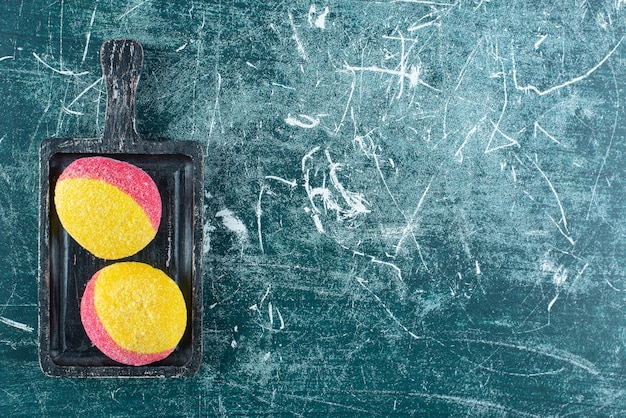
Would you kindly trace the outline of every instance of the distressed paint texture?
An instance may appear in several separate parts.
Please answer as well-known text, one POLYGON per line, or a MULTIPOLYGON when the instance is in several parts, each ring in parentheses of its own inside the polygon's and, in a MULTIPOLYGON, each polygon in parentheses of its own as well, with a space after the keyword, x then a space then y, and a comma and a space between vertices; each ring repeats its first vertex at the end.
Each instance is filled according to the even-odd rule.
POLYGON ((619 1, 527 1, 479 0, 359 2, 218 2, 149 0, 55 1, 24 0, 0 4, 0 262, 0 377, 0 409, 7 414, 54 416, 106 412, 118 416, 164 413, 187 415, 345 415, 617 416, 626 414, 626 273, 625 112, 626 3, 619 1), (53 380, 43 377, 37 363, 36 330, 37 312, 37 149, 44 137, 93 137, 101 134, 105 101, 98 59, 98 45, 110 37, 132 37, 143 43, 146 58, 138 96, 138 130, 144 137, 199 141, 205 148, 206 180, 204 361, 197 377, 180 380, 53 380))

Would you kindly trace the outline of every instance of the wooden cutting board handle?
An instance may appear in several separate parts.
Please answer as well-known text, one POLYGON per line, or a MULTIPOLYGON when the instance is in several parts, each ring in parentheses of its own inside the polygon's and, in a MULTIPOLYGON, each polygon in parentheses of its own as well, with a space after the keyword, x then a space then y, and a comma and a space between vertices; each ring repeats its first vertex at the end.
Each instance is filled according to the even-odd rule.
POLYGON ((127 145, 135 143, 139 138, 135 125, 135 100, 137 88, 143 62, 143 48, 139 42, 128 39, 112 39, 103 43, 100 52, 100 56, 107 96, 104 132, 104 141, 119 144, 121 150, 127 145))

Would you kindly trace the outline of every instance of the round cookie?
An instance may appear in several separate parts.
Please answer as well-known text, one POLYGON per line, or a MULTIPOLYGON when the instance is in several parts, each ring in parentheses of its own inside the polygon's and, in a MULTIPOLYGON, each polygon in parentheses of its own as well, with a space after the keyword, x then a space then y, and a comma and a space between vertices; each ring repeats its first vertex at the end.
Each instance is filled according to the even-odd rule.
POLYGON ((177 284, 163 272, 146 264, 137 262, 121 262, 107 266, 95 273, 88 283, 82 299, 80 309, 81 321, 90 340, 108 357, 123 364, 137 366, 148 364, 165 358, 174 351, 185 331, 187 320, 187 312, 184 298, 177 284))
POLYGON ((62 225, 72 238, 95 256, 109 260, 119 259, 133 255, 142 249, 154 239, 161 219, 162 207, 161 199, 157 186, 149 175, 141 169, 129 163, 105 157, 83 157, 74 161, 64 170, 58 179, 55 187, 54 200, 57 214, 62 225))

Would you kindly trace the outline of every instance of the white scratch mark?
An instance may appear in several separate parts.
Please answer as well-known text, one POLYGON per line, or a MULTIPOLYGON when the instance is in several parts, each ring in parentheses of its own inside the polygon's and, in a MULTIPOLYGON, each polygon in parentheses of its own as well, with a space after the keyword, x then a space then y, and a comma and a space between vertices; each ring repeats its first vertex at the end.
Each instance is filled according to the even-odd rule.
POLYGON ((82 116, 83 114, 82 112, 78 111, 71 110, 66 107, 62 105, 61 108, 61 110, 65 113, 69 115, 73 115, 82 116))
POLYGON ((0 62, 6 60, 11 59, 15 59, 15 57, 13 56, 2 56, 4 57, 0 57, 0 62))
POLYGON ((570 236, 568 230, 567 233, 563 229, 560 225, 552 216, 548 215, 551 221, 552 221, 559 231, 568 241, 573 247, 575 244, 575 240, 570 236))
POLYGON ((313 128, 319 125, 321 119, 302 114, 297 115, 299 118, 294 117, 289 114, 288 113, 288 117, 285 119, 285 123, 291 126, 295 126, 307 129, 313 128))
POLYGON ((481 369, 494 373, 500 374, 502 375, 513 376, 529 378, 535 377, 557 375, 562 373, 566 370, 565 366, 558 369, 543 371, 544 372, 529 373, 511 372, 495 369, 496 368, 487 367, 482 364, 476 364, 470 361, 470 362, 474 364, 481 369))
POLYGON ((554 136, 550 134, 542 127, 541 126, 538 121, 535 121, 534 126, 534 133, 533 135, 535 139, 537 136, 537 132, 538 130, 554 142, 560 145, 562 143, 561 142, 557 140, 554 136))
POLYGON ((116 397, 117 393, 122 389, 121 387, 116 389, 112 391, 111 392, 111 399, 117 403, 119 404, 120 402, 116 397))
POLYGON ((335 135, 339 131, 345 120, 348 110, 349 109, 350 109, 352 113, 352 108, 350 105, 352 100, 356 85, 356 73, 353 70, 352 73, 353 78, 352 81, 349 95, 340 121, 335 130, 335 135))
POLYGON ((549 88, 545 90, 541 90, 533 85, 520 86, 517 81, 516 69, 514 55, 512 52, 513 74, 514 85, 516 89, 527 93, 531 91, 540 96, 548 94, 583 80, 588 77, 604 64, 612 55, 620 45, 624 38, 623 36, 617 43, 601 61, 582 75, 573 78, 567 81, 549 88))
POLYGON ((274 320, 273 311, 273 307, 272 302, 268 302, 268 313, 270 325, 270 328, 273 328, 274 320))
POLYGON ((408 28, 407 27, 407 31, 411 32, 419 30, 437 23, 438 18, 436 18, 432 20, 424 23, 421 23, 413 25, 408 28))
POLYGON ((306 168, 306 163, 314 154, 320 150, 319 145, 307 153, 302 159, 302 168, 304 180, 304 187, 310 202, 314 220, 318 231, 322 232, 321 223, 315 220, 315 216, 323 212, 315 205, 314 199, 319 196, 322 200, 324 209, 335 211, 337 215, 338 220, 351 220, 362 214, 366 214, 371 212, 367 207, 369 204, 362 194, 346 190, 337 177, 337 171, 341 170, 342 164, 334 163, 331 158, 328 150, 324 150, 329 164, 329 177, 332 185, 342 198, 348 207, 344 207, 335 199, 331 190, 324 185, 320 187, 311 187, 309 173, 311 171, 306 168))
POLYGON ((225 209, 218 211, 215 215, 216 218, 221 218, 224 227, 235 234, 241 244, 245 243, 248 238, 248 231, 246 227, 241 220, 236 217, 229 209, 225 209))
POLYGON ((555 296, 550 302, 548 305, 547 309, 548 313, 549 311, 550 313, 553 306, 556 302, 560 295, 560 292, 555 295, 555 296))
POLYGON ((285 324, 282 316, 280 311, 277 306, 275 309, 279 320, 279 330, 283 330, 285 328, 285 324))
POLYGON ((610 288, 617 292, 623 292, 621 291, 623 290, 619 289, 612 284, 609 280, 605 278, 606 283, 608 284, 610 288))
POLYGON ((536 49, 538 49, 543 42, 547 39, 548 35, 546 34, 542 36, 541 35, 540 39, 535 42, 534 47, 536 49))
POLYGON ((503 105, 497 122, 490 121, 494 128, 490 137, 490 139, 485 150, 485 154, 501 149, 516 145, 519 146, 518 142, 509 136, 503 133, 500 129, 500 124, 503 118, 507 108, 508 104, 508 94, 507 85, 506 74, 502 60, 500 60, 501 68, 501 73, 503 81, 503 105), (508 143, 492 148, 491 145, 497 132, 500 133, 503 137, 509 141, 508 143))
POLYGON ((314 189, 310 186, 309 177, 309 170, 305 168, 307 161, 312 158, 312 156, 320 150, 320 146, 316 146, 306 154, 303 157, 301 161, 301 169, 303 174, 304 182, 304 187, 306 191, 310 201, 312 209, 313 214, 317 215, 322 212, 317 208, 314 202, 314 196, 315 198, 314 189))
POLYGON ((371 262, 388 266, 395 270, 397 274, 400 281, 403 282, 402 272, 400 268, 395 264, 393 263, 380 260, 372 256, 370 256, 371 258, 371 262))
MULTIPOLYGON (((545 263, 542 267, 545 270, 554 270, 553 281, 557 289, 559 289, 557 293, 552 300, 548 303, 547 311, 550 312, 558 299, 561 293, 561 289, 563 285, 566 281, 568 277, 568 270, 564 266, 560 266, 555 270, 552 265, 545 263)), ((575 280, 579 278, 582 274, 588 265, 587 263, 575 280)))
POLYGON ((313 3, 310 7, 308 15, 308 21, 310 26, 318 28, 324 30, 326 29, 326 18, 329 12, 328 6, 327 5, 319 15, 317 12, 316 7, 313 3))
POLYGON ((258 306, 262 306, 262 305, 266 299, 269 295, 271 289, 271 285, 268 285, 266 291, 260 300, 258 306))
POLYGON ((409 82, 409 87, 415 87, 419 84, 438 92, 442 91, 429 85, 420 79, 420 67, 412 64, 409 68, 409 72, 405 71, 382 68, 375 66, 351 66, 345 63, 344 68, 349 71, 354 72, 358 72, 362 71, 386 74, 400 77, 400 83, 403 83, 405 77, 409 82))
POLYGON ((374 298, 385 311, 392 320, 413 338, 417 340, 421 340, 422 338, 411 331, 403 324, 397 318, 380 298, 378 295, 377 295, 366 285, 367 281, 357 276, 356 279, 357 283, 371 294, 374 298))
POLYGON ((216 213, 214 217, 222 218, 223 223, 226 228, 237 234, 247 234, 247 229, 243 223, 237 218, 234 215, 231 211, 227 209, 223 209, 216 213))
POLYGON ((481 275, 482 271, 481 273, 481 268, 479 263, 478 260, 475 260, 476 275, 481 275))
POLYGON ((425 260, 422 252, 421 245, 415 240, 416 245, 418 252, 418 254, 422 263, 422 264, 427 272, 432 273, 432 272, 428 267, 425 260))
POLYGON ((26 324, 9 319, 2 316, 0 316, 0 322, 1 322, 7 325, 26 332, 33 332, 34 328, 26 324))
POLYGON ((293 87, 288 86, 280 83, 274 82, 270 83, 275 86, 283 88, 289 90, 295 90, 293 91, 297 90, 293 87))
POLYGON ((266 189, 267 188, 263 185, 260 190, 257 203, 255 210, 257 221, 257 231, 259 244, 261 253, 265 254, 264 249, 262 234, 261 218, 262 216, 262 196, 266 189))
MULTIPOLYGON (((403 391, 394 391, 388 390, 380 391, 365 390, 353 392, 356 394, 364 394, 368 396, 378 395, 397 396, 419 398, 425 399, 431 401, 441 401, 454 404, 461 405, 465 408, 470 416, 472 411, 476 413, 472 415, 498 416, 511 416, 533 418, 540 418, 543 416, 533 414, 481 399, 476 399, 468 397, 450 395, 434 393, 403 391), (495 414, 490 413, 486 410, 493 410, 501 413, 495 414)), ((371 413, 372 411, 364 411, 371 413)))
POLYGON ((121 15, 117 18, 117 20, 121 20, 122 19, 135 10, 139 7, 151 0, 143 0, 127 10, 121 15))
POLYGON ((533 164, 548 184, 549 187, 555 198, 561 214, 561 220, 565 229, 567 230, 567 220, 565 214, 564 209, 558 194, 552 183, 543 170, 538 166, 537 162, 533 160, 527 156, 527 157, 533 164))
POLYGON ((490 121, 494 129, 490 140, 486 148, 484 154, 488 154, 495 151, 514 146, 521 147, 518 141, 501 131, 499 127, 492 121, 490 121), (495 147, 491 147, 491 146, 495 133, 498 133, 509 142, 502 144, 495 147))
MULTIPOLYGON (((6 340, 2 339, 1 341, 0 339, 0 343, 4 344, 10 347, 14 350, 18 349, 17 348, 17 343, 13 342, 14 341, 6 340)), ((17 399, 17 396, 13 397, 17 399)))
MULTIPOLYGON (((415 43, 419 41, 418 37, 414 38, 405 38, 401 33, 400 36, 381 35, 383 39, 386 39, 404 41, 409 41, 413 43, 415 43)), ((386 54, 386 58, 389 59, 395 56, 397 54, 393 54, 390 52, 385 50, 386 54)))
POLYGON ((449 3, 433 1, 423 0, 393 0, 390 2, 394 3, 398 2, 399 3, 406 3, 419 4, 433 6, 446 6, 450 7, 455 5, 455 3, 449 3))
POLYGON ((346 214, 347 218, 353 218, 360 214, 366 214, 372 212, 365 206, 369 204, 361 194, 349 191, 341 184, 337 176, 337 171, 341 171, 342 164, 334 163, 331 158, 329 151, 326 148, 325 152, 330 168, 329 175, 331 183, 340 194, 349 208, 346 214))
POLYGON ((597 173, 593 188, 586 217, 586 220, 588 220, 591 212, 591 208, 593 204, 595 197, 596 191, 600 177, 603 171, 605 166, 613 144, 614 140, 621 108, 620 101, 619 89, 617 84, 617 80, 613 71, 612 72, 613 78, 616 94, 615 113, 610 139, 605 153, 601 164, 597 173))
POLYGON ((94 87, 98 84, 102 82, 103 78, 104 77, 100 77, 91 84, 88 86, 71 101, 67 106, 68 110, 75 103, 85 94, 94 87))
POLYGON ((209 221, 207 220, 204 225, 203 228, 203 254, 208 254, 211 248, 211 233, 215 231, 215 227, 211 225, 209 221))
POLYGON ((287 180, 283 178, 271 175, 267 175, 269 176, 265 176, 265 179, 269 179, 278 181, 283 183, 286 184, 292 188, 293 188, 297 187, 297 183, 295 179, 293 180, 287 180))
POLYGON ((343 65, 345 69, 354 73, 357 71, 368 71, 376 73, 380 73, 398 76, 399 93, 396 97, 397 98, 403 97, 405 78, 409 81, 410 87, 415 87, 419 84, 440 93, 441 91, 426 83, 420 78, 421 68, 421 64, 408 66, 409 71, 407 73, 407 62, 410 54, 413 48, 417 43, 417 39, 411 40, 411 46, 406 49, 406 40, 402 33, 398 31, 399 37, 393 39, 401 40, 400 49, 399 70, 392 70, 375 66, 364 66, 356 67, 350 66, 346 63, 343 65))
POLYGON ((321 147, 317 146, 312 149, 306 154, 303 157, 301 161, 301 170, 303 174, 305 174, 309 171, 306 168, 306 162, 310 159, 311 159, 313 155, 319 151, 321 147))
POLYGON ((584 274, 585 270, 589 267, 589 263, 586 263, 576 277, 573 281, 574 282, 575 282, 584 274))
POLYGON ((467 58, 457 77, 457 83, 455 87, 455 91, 457 91, 463 80, 468 67, 471 62, 476 54, 482 42, 482 38, 481 38, 467 58))
POLYGON ((188 45, 188 44, 186 41, 185 43, 178 47, 175 51, 176 52, 180 52, 184 50, 188 45))
POLYGON ((305 206, 304 211, 307 213, 311 213, 311 216, 314 222, 314 224, 317 230, 320 234, 324 234, 325 232, 323 225, 319 217, 319 214, 315 212, 312 212, 310 208, 306 207, 305 206))
POLYGON ((464 158, 462 150, 467 144, 470 138, 475 134, 478 129, 480 123, 484 122, 485 118, 486 120, 486 115, 484 115, 481 119, 465 136, 464 141, 455 153, 455 157, 458 163, 460 164, 463 162, 464 158))
POLYGON ((216 73, 217 76, 216 87, 216 92, 211 120, 209 130, 207 141, 207 145, 206 149, 208 155, 208 149, 213 130, 215 126, 216 122, 216 118, 219 111, 219 103, 221 88, 221 76, 219 72, 216 73))
POLYGON ((41 58, 40 58, 38 54, 34 52, 32 52, 32 54, 36 60, 40 62, 44 66, 52 71, 61 75, 75 76, 75 77, 84 75, 89 74, 89 71, 86 71, 78 73, 68 70, 57 69, 53 67, 48 64, 41 58))
POLYGON ((482 344, 499 347, 508 348, 540 355, 543 356, 568 363, 589 373, 596 376, 601 374, 600 372, 594 364, 587 360, 570 352, 549 346, 540 345, 536 347, 532 347, 518 344, 496 341, 467 339, 456 339, 452 341, 476 344, 482 344))
POLYGON ((324 234, 325 232, 323 225, 320 219, 318 214, 313 214, 312 216, 314 223, 315 226, 319 233, 320 233, 324 234))
POLYGON ((558 286, 562 286, 566 281, 568 277, 568 271, 566 267, 560 266, 555 272, 553 276, 553 280, 555 285, 558 286))
POLYGON ((64 9, 64 0, 60 0, 60 6, 59 29, 59 69, 63 71, 63 31, 64 9))
POLYGON ((251 63, 252 62, 246 61, 246 65, 247 65, 257 70, 258 70, 258 67, 251 63))
POLYGON ((308 57, 303 45, 299 37, 296 26, 295 26, 291 12, 288 12, 288 16, 290 24, 291 27, 293 32, 292 39, 295 41, 297 46, 297 50, 299 54, 304 60, 308 60, 308 57))
POLYGON ((396 245, 395 251, 395 255, 397 255, 401 246, 403 242, 412 231, 415 226, 417 215, 420 209, 431 186, 434 176, 430 180, 418 202, 409 221, 405 227, 402 235, 400 239, 396 245))
POLYGON ((98 4, 96 3, 93 10, 90 21, 88 30, 86 34, 86 40, 84 49, 81 61, 83 64, 85 60, 87 55, 91 36, 91 32, 94 22, 98 4))

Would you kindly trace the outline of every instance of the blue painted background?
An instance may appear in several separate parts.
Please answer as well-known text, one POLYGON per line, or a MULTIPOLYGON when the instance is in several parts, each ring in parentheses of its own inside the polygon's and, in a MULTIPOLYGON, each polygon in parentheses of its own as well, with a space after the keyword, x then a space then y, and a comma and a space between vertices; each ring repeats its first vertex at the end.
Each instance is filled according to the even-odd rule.
POLYGON ((17 414, 45 416, 107 414, 118 416, 296 415, 617 416, 626 414, 626 275, 625 110, 626 4, 623 0, 531 1, 476 0, 418 1, 269 2, 130 0, 71 1, 11 0, 0 4, 0 343, 0 411, 6 416, 17 414), (197 377, 173 380, 55 379, 43 377, 37 362, 37 245, 38 147, 44 137, 99 137, 103 126, 105 98, 99 67, 98 46, 111 37, 131 37, 144 44, 145 60, 138 96, 138 131, 144 136, 199 141, 205 149, 204 360, 197 377))

